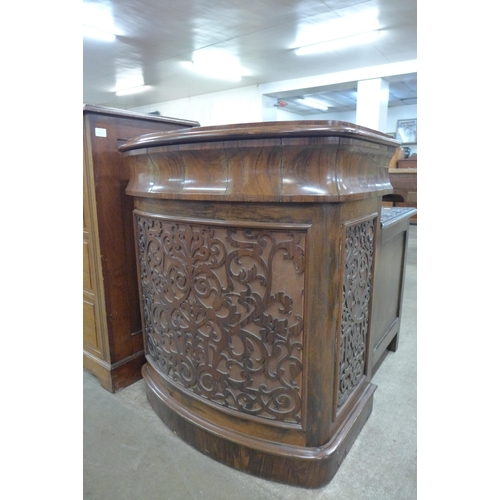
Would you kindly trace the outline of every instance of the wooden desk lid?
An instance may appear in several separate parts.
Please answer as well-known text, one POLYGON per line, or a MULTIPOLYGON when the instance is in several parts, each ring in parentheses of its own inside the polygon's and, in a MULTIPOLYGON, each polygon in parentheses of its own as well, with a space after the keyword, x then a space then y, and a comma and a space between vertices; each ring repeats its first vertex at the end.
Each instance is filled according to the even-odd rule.
POLYGON ((123 152, 146 147, 154 147, 166 145, 232 140, 282 138, 305 137, 342 137, 355 138, 396 147, 400 145, 398 141, 383 133, 364 127, 347 122, 327 120, 323 121, 297 121, 263 122, 236 124, 220 126, 198 127, 189 130, 171 131, 148 134, 130 140, 118 149, 123 152))

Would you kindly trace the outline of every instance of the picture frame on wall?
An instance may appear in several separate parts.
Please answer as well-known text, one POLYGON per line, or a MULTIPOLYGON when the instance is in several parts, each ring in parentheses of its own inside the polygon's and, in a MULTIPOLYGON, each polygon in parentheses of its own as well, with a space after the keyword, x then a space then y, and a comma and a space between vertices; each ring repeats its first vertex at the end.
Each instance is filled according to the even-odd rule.
POLYGON ((403 144, 417 144, 417 119, 403 119, 403 120, 397 120, 396 139, 398 140, 403 144))

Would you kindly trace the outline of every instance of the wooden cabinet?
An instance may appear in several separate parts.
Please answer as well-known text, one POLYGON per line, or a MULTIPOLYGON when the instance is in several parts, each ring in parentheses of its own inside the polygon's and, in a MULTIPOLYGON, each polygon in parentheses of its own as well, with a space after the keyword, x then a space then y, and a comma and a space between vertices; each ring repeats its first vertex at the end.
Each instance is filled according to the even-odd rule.
POLYGON ((129 172, 117 147, 132 138, 144 134, 196 126, 197 122, 152 116, 85 104, 83 108, 83 342, 83 359, 84 367, 98 377, 103 387, 112 392, 124 387, 140 378, 144 357, 140 310, 137 283, 132 216, 133 202, 125 193, 129 172))
POLYGON ((416 169, 417 167, 417 155, 408 158, 400 159, 397 162, 397 168, 400 169, 416 169))
POLYGON ((300 121, 206 127, 136 139, 120 148, 133 171, 126 192, 134 198, 134 217, 147 363, 142 369, 148 398, 156 413, 180 438, 220 462, 259 476, 303 487, 320 487, 332 479, 371 412, 375 387, 370 381, 369 348, 373 270, 379 232, 382 197, 392 191, 387 167, 399 143, 385 135, 350 123, 329 121, 300 121))
POLYGON ((382 208, 380 228, 378 235, 378 240, 374 273, 374 287, 372 317, 372 327, 370 337, 370 350, 371 354, 370 367, 373 374, 378 368, 388 350, 396 352, 398 344, 398 338, 401 322, 404 281, 409 225, 410 218, 415 216, 416 210, 412 208, 382 208))

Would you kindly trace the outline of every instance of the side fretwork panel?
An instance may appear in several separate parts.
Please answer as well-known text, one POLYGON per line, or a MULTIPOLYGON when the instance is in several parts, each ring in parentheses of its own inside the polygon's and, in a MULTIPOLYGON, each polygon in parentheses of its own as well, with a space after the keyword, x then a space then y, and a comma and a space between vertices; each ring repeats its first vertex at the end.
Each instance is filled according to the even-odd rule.
POLYGON ((369 329, 371 321, 370 310, 373 291, 373 272, 375 248, 376 213, 360 220, 343 224, 342 228, 343 242, 342 253, 343 273, 341 282, 342 286, 342 308, 341 331, 338 341, 336 376, 338 381, 336 399, 336 406, 333 413, 340 411, 366 378, 368 365, 368 355, 369 329))

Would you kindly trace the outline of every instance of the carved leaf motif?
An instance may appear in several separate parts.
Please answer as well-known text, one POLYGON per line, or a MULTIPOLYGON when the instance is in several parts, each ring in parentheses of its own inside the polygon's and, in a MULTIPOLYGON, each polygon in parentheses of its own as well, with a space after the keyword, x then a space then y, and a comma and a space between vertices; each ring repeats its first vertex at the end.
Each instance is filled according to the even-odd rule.
POLYGON ((178 222, 136 214, 140 270, 147 348, 156 365, 172 383, 224 407, 268 419, 293 423, 301 423, 304 265, 305 231, 245 229, 178 222))

